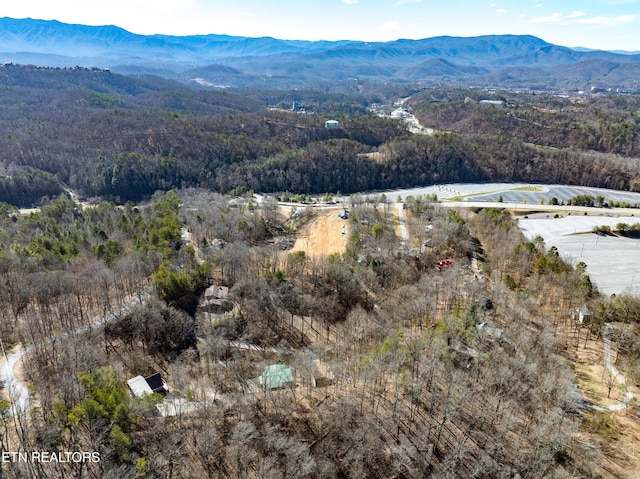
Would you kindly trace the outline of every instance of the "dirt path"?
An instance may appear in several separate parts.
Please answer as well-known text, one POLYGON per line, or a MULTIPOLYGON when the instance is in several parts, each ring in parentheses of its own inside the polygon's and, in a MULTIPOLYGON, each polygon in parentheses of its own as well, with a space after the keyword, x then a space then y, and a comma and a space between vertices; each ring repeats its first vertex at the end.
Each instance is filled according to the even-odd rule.
POLYGON ((322 212, 305 227, 299 234, 293 247, 292 251, 305 251, 308 257, 314 257, 327 256, 334 253, 342 253, 346 247, 349 234, 349 226, 348 221, 338 218, 338 210, 331 210, 333 211, 322 212))
POLYGON ((611 324, 604 323, 603 335, 604 355, 604 368, 611 374, 613 378, 620 386, 623 390, 624 394, 620 402, 616 404, 603 406, 586 402, 585 407, 592 410, 607 412, 612 412, 621 411, 627 407, 633 398, 633 395, 623 376, 613 365, 611 361, 611 348, 610 333, 612 330, 611 324))
POLYGON ((404 203, 398 203, 396 204, 399 222, 399 227, 402 239, 401 242, 402 247, 406 249, 409 243, 409 237, 405 223, 404 208, 404 203))
MULTIPOLYGON (((640 429, 637 410, 632 399, 633 392, 637 397, 637 391, 625 383, 623 376, 612 366, 611 347, 607 330, 602 337, 593 334, 588 340, 586 331, 581 330, 578 338, 579 347, 574 350, 575 358, 573 363, 578 386, 585 398, 585 410, 600 414, 611 416, 611 422, 619 435, 618 439, 605 439, 597 434, 592 435, 592 440, 606 444, 603 448, 605 453, 602 459, 602 478, 640 478, 640 429), (605 368, 612 367, 616 382, 608 399, 608 387, 603 380, 605 368)), ((605 429, 602 434, 608 434, 605 429)))

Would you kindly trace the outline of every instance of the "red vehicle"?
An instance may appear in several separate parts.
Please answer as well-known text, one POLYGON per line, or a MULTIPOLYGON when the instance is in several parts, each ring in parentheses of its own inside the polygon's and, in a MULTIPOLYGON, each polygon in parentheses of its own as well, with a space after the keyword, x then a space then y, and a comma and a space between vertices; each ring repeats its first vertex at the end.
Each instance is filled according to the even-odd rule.
POLYGON ((441 270, 450 266, 453 264, 453 259, 450 258, 446 259, 440 260, 436 262, 436 267, 439 269, 437 270, 441 270))

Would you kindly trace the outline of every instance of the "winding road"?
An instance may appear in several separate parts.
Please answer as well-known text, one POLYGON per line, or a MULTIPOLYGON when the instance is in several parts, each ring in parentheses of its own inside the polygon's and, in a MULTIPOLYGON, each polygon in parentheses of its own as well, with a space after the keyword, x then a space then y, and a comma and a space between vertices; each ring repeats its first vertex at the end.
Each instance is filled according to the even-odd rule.
POLYGON ((29 393, 24 384, 19 381, 14 372, 14 369, 19 360, 28 352, 32 350, 34 346, 32 345, 28 347, 19 349, 15 352, 7 355, 3 347, 3 354, 5 359, 4 363, 0 366, 0 381, 7 388, 11 405, 10 411, 11 415, 25 411, 29 403, 29 393))
MULTIPOLYGON (((20 347, 8 355, 2 345, 2 352, 4 357, 4 361, 0 366, 0 383, 5 385, 8 391, 9 397, 11 403, 10 414, 14 415, 22 413, 28 409, 30 402, 30 394, 25 384, 21 382, 15 373, 15 368, 21 358, 33 350, 33 349, 42 342, 20 347)), ((93 327, 101 326, 127 312, 134 306, 141 303, 148 295, 150 290, 146 289, 139 297, 131 301, 120 308, 116 311, 108 314, 98 319, 87 325, 82 326, 58 336, 54 335, 49 337, 44 341, 49 342, 72 335, 85 333, 93 327)))

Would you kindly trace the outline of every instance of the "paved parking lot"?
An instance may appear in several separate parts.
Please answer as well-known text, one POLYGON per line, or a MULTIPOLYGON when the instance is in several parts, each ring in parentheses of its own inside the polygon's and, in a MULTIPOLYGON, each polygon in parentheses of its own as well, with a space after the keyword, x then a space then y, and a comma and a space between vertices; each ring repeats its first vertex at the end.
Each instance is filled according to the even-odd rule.
POLYGON ((553 197, 557 198, 559 202, 564 201, 579 195, 590 195, 594 197, 601 196, 607 201, 625 202, 633 205, 640 204, 640 193, 636 193, 598 188, 557 185, 548 185, 517 183, 484 183, 480 184, 451 184, 435 185, 406 189, 401 189, 384 192, 389 200, 393 201, 399 196, 404 199, 408 196, 414 196, 426 194, 437 194, 439 199, 448 199, 460 196, 463 201, 497 201, 500 195, 505 203, 516 203, 539 204, 541 200, 546 203, 553 197))
POLYGON ((622 237, 597 235, 591 232, 594 226, 609 225, 613 230, 619 222, 632 224, 640 221, 640 217, 567 216, 562 218, 546 218, 547 214, 518 220, 520 227, 527 238, 531 239, 538 235, 544 238, 546 247, 555 246, 563 257, 569 258, 574 264, 583 261, 587 266, 587 271, 593 281, 601 292, 609 295, 624 292, 640 294, 640 240, 622 237))
MULTIPOLYGON (((539 204, 541 200, 546 203, 554 197, 560 202, 566 201, 579 195, 586 195, 595 197, 602 196, 606 202, 624 202, 632 205, 640 205, 640 193, 635 193, 597 188, 554 185, 506 185, 510 188, 493 191, 483 194, 477 194, 473 191, 464 195, 471 194, 471 196, 465 196, 464 201, 496 201, 501 195, 504 203, 525 203, 534 205, 539 204), (525 191, 529 187, 534 188, 540 191, 525 191)), ((492 185, 496 188, 500 185, 492 185)), ((456 185, 452 185, 455 189, 456 185)))

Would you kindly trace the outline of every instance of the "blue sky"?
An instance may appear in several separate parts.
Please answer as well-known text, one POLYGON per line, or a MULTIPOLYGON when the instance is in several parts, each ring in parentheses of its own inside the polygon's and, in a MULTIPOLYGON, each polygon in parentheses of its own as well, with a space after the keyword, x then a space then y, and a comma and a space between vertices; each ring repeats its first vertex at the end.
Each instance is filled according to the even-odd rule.
POLYGON ((386 41, 401 38, 417 39, 443 35, 458 36, 474 36, 488 34, 532 34, 549 42, 565 46, 640 51, 640 0, 581 0, 416 0, 108 0, 16 0, 0 5, 0 17, 54 19, 67 23, 80 23, 92 25, 117 25, 135 33, 147 34, 160 33, 175 35, 205 34, 212 33, 255 37, 270 36, 281 39, 386 41))

